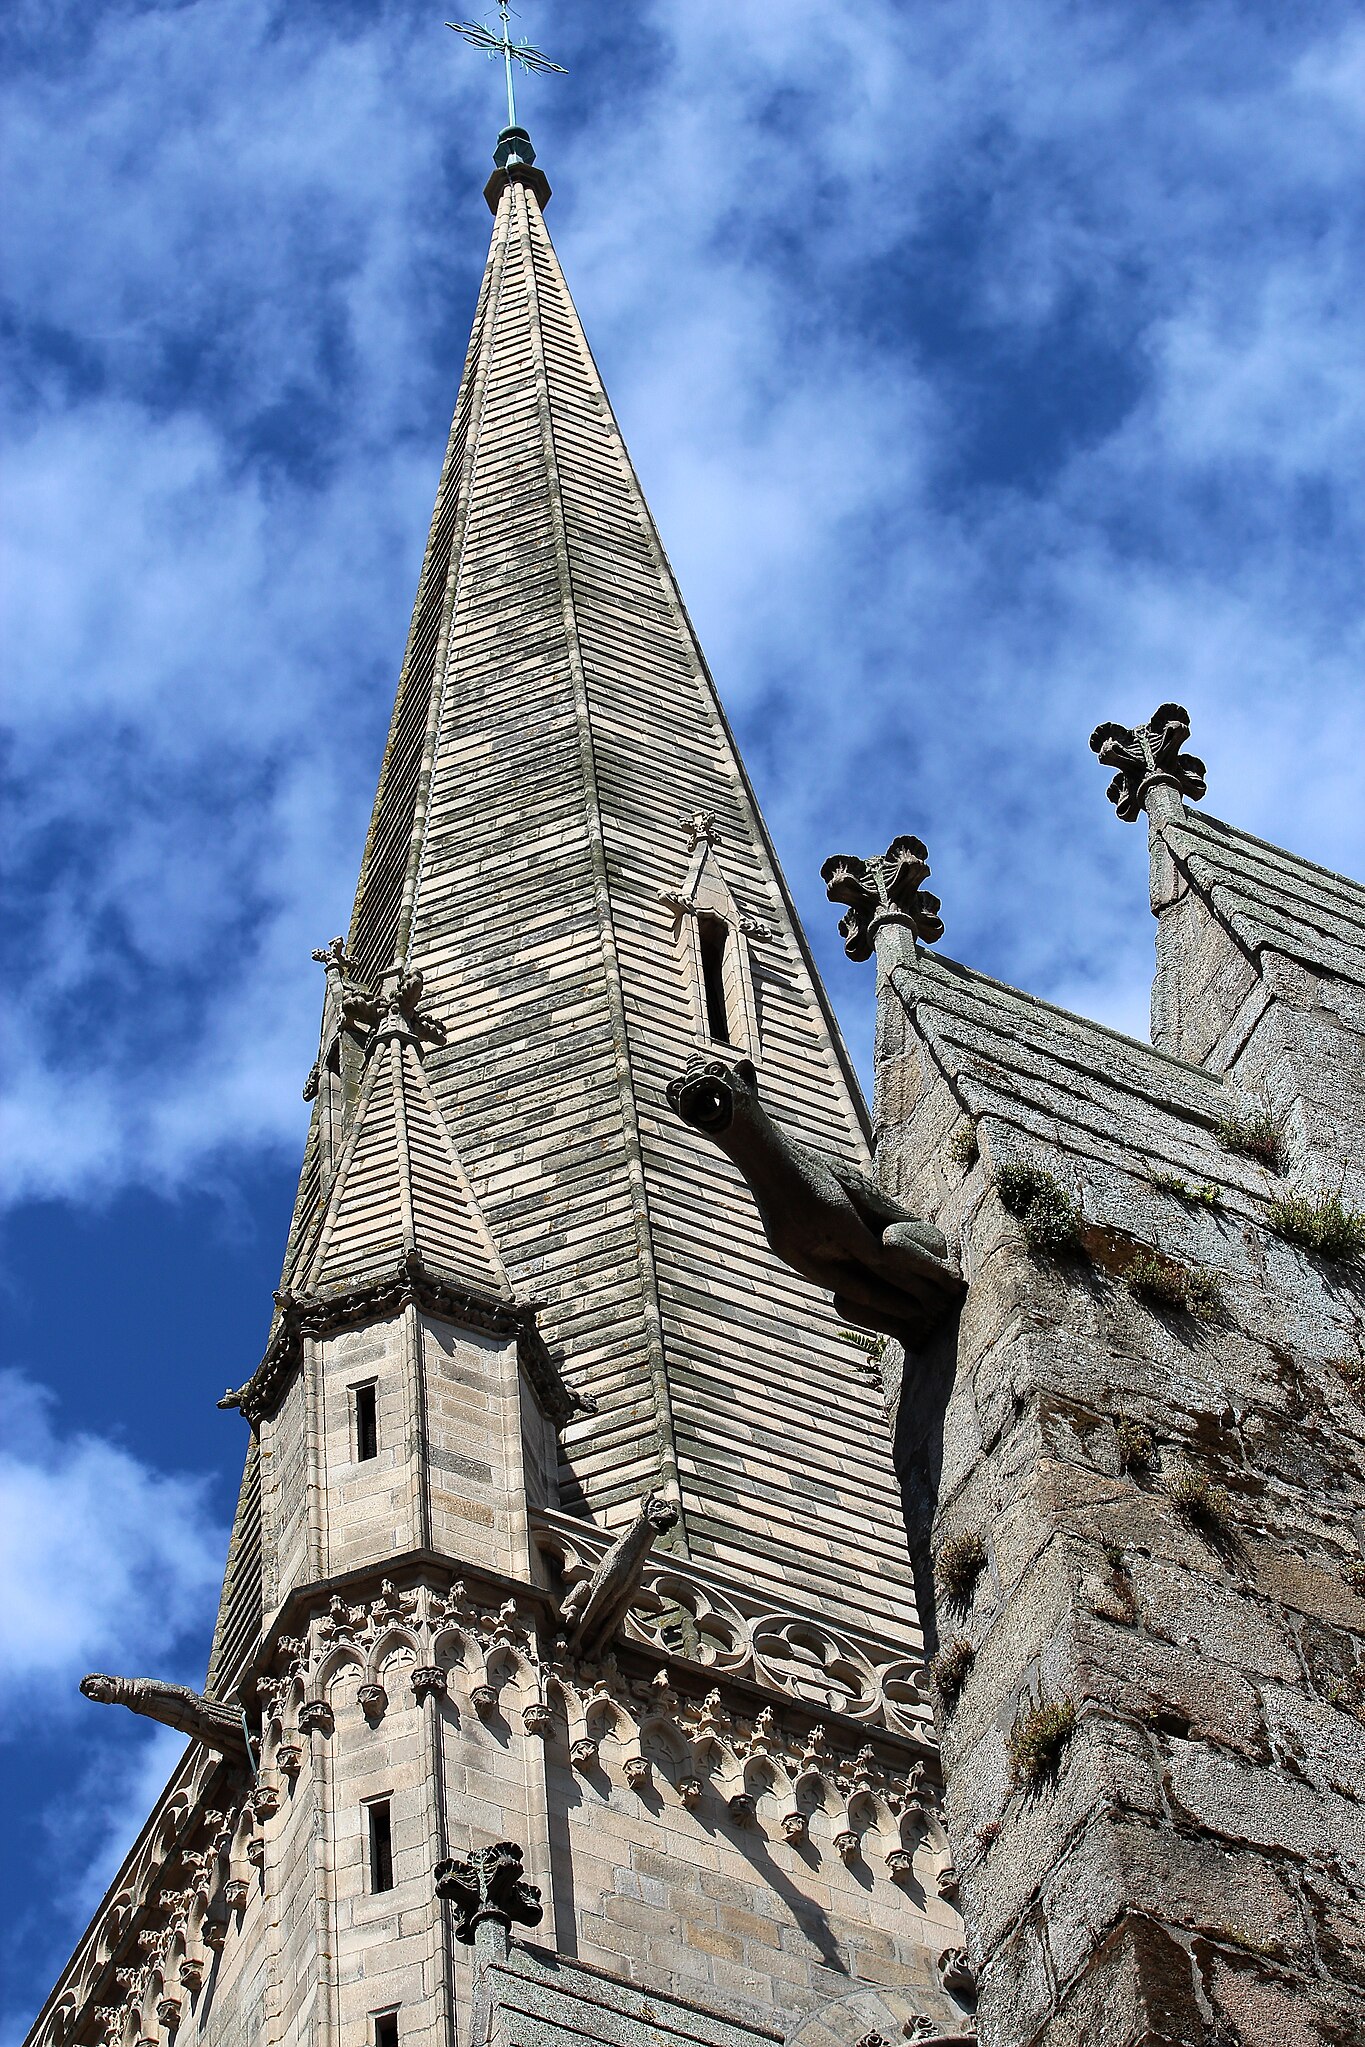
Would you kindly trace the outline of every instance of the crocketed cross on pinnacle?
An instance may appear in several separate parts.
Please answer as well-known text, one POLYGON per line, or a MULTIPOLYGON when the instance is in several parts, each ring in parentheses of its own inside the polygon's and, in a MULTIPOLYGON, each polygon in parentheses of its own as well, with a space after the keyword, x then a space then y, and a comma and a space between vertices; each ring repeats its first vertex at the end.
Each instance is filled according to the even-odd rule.
POLYGON ((1160 705, 1147 724, 1128 729, 1112 721, 1099 725, 1091 735, 1090 746, 1104 765, 1117 769, 1106 791, 1121 820, 1133 822, 1142 814, 1149 792, 1164 785, 1175 790, 1179 796, 1199 801, 1206 793, 1205 762, 1180 750, 1191 735, 1189 713, 1177 703, 1160 705))

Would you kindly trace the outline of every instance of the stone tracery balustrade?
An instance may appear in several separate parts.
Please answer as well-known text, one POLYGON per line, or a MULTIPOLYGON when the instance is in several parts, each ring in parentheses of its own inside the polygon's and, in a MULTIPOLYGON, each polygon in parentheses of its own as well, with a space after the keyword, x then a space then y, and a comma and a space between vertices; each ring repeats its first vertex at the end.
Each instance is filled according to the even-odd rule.
MULTIPOLYGON (((838 1713, 931 1743, 934 1739, 930 1679, 922 1657, 891 1654, 874 1636, 803 1615, 779 1612, 716 1572, 663 1554, 649 1559, 626 1621, 626 1638, 698 1664, 720 1676, 746 1677, 785 1692, 817 1711, 838 1713)), ((567 1584, 591 1575, 610 1538, 560 1513, 537 1516, 535 1538, 542 1551, 553 1556, 567 1584)))

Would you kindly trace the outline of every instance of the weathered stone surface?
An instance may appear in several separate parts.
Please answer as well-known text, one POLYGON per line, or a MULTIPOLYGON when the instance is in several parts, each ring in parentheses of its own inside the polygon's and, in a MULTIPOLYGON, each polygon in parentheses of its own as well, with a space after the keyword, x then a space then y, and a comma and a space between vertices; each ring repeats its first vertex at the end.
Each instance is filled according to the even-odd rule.
POLYGON ((989 1559, 968 1606, 934 1618, 971 1646, 970 1674, 942 1720, 948 1823, 967 1922, 982 1962, 983 2039, 1021 2041, 1041 1995, 1051 2001, 1036 2040, 1203 2042, 1221 2011, 1209 1971, 1226 1987, 1226 2023, 1273 2035, 1286 1995, 1305 2039, 1336 2039, 1361 1937, 1357 1900, 1365 1885, 1365 1595, 1358 1563, 1365 1522, 1365 1405, 1356 1396, 1361 1273, 1306 1256, 1274 1232, 1270 1206, 1287 1182, 1237 1144, 1267 1114, 1295 1188, 1360 1188, 1365 1145, 1365 1003, 1341 991, 1365 989, 1365 892, 1183 809, 1179 769, 1158 770, 1156 736, 1125 732, 1123 803, 1149 813, 1159 954, 1152 1049, 1103 1031, 919 951, 904 933, 879 941, 877 1167, 885 1185, 958 1242, 969 1282, 943 1421, 933 1553, 974 1527, 989 1559), (1011 1781, 1008 1738, 1022 1704, 1074 1707, 1077 1727, 1045 1782, 1011 1781), (1001 1174, 1043 1175, 1082 1220, 1070 1246, 1035 1245, 999 1193, 1001 1174), (943 1132, 972 1122, 956 1176, 943 1167, 943 1132), (1135 1282, 1145 1262, 1170 1283, 1162 1301, 1135 1282))

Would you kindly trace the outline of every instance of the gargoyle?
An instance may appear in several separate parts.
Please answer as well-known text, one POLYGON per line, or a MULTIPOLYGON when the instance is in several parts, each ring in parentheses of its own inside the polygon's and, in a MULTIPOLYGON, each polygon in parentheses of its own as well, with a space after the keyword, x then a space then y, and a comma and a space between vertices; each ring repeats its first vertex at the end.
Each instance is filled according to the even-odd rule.
POLYGON ((662 1493, 648 1494, 631 1526, 609 1547, 591 1577, 572 1585, 561 1606, 560 1626, 571 1650, 594 1657, 607 1647, 636 1593, 648 1554, 657 1536, 668 1532, 678 1521, 678 1507, 662 1493))
POLYGON ((833 1293, 835 1310, 845 1320, 917 1344, 929 1335, 964 1289, 961 1278, 948 1261, 947 1239, 932 1226, 915 1219, 865 1175, 844 1162, 790 1138, 771 1119, 759 1100, 755 1067, 745 1059, 732 1066, 698 1056, 667 1089, 667 1098, 684 1122, 713 1140, 737 1165, 753 1195, 768 1242, 777 1256, 799 1273, 833 1293))
POLYGON ((207 1698, 183 1686, 146 1678, 131 1678, 95 1673, 82 1678, 80 1692, 96 1703, 119 1703, 133 1712, 180 1731, 208 1747, 235 1759, 247 1759, 247 1742, 240 1715, 234 1707, 207 1698))

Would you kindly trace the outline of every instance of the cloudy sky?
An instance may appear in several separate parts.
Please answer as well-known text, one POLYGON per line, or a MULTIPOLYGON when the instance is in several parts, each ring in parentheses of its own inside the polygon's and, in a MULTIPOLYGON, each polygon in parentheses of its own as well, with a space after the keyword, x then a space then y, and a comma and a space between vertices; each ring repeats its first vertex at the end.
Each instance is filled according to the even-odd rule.
MULTIPOLYGON (((1346 872, 1363 869, 1360 584, 1365 377, 1360 349, 1365 27, 1347 0, 869 0, 844 10, 809 0, 524 0, 521 23, 570 73, 529 87, 523 108, 556 191, 549 218, 571 284, 858 1058, 866 1065, 871 977, 842 961, 816 871, 830 850, 873 851, 907 828, 927 839, 953 956, 1135 1032, 1144 1030, 1152 945, 1141 835, 1115 821, 1085 740, 1099 718, 1139 719, 1172 696, 1190 706, 1213 812, 1346 872)), ((243 1431, 212 1404, 258 1357, 300 1148, 320 989, 309 949, 344 925, 489 222, 480 193, 499 116, 499 79, 414 0, 12 0, 3 17, 6 750, 6 1418, 0 1449, 5 1757, 16 1782, 0 1937, 10 1975, 0 2039, 17 2039, 177 1750, 74 1694, 91 1666, 200 1678, 243 1431)))

